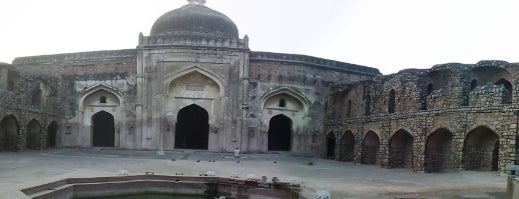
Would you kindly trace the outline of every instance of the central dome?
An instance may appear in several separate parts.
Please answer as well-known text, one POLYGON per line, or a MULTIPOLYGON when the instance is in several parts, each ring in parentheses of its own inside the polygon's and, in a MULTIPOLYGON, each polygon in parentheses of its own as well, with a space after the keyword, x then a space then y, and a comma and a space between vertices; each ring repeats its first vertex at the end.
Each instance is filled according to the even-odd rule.
POLYGON ((237 27, 231 19, 219 12, 211 9, 200 3, 192 3, 190 0, 191 3, 180 8, 167 12, 156 20, 151 29, 150 36, 196 36, 212 38, 231 39, 238 39, 239 36, 237 27))

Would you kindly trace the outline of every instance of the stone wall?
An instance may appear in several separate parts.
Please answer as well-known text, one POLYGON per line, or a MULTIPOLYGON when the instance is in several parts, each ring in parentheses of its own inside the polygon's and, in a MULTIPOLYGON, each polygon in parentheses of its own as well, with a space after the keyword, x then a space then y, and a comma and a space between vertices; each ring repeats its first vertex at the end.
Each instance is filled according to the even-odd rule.
MULTIPOLYGON (((325 126, 325 133, 334 132, 339 142, 344 132, 349 131, 355 133, 356 143, 362 143, 364 135, 370 131, 376 132, 380 137, 380 148, 378 164, 383 167, 390 167, 391 151, 388 143, 397 131, 403 130, 409 133, 413 138, 412 167, 414 171, 447 171, 455 169, 472 169, 476 163, 471 160, 463 160, 464 154, 472 160, 477 153, 479 158, 487 164, 477 164, 479 170, 491 170, 492 159, 499 157, 497 169, 502 172, 506 164, 515 163, 515 154, 519 101, 517 78, 519 65, 500 61, 483 61, 476 64, 449 64, 437 65, 430 69, 419 70, 415 69, 403 70, 396 74, 377 77, 369 81, 364 81, 353 85, 349 84, 334 87, 329 95, 325 126), (490 134, 495 134, 498 138, 499 152, 491 156, 492 148, 480 153, 470 148, 466 148, 465 143, 467 135, 482 128, 487 128, 490 134), (450 140, 445 138, 443 146, 439 149, 433 148, 431 143, 436 142, 433 136, 439 132, 445 132, 451 136, 450 140), (389 113, 390 100, 389 94, 391 90, 395 90, 395 113, 389 113), (511 92, 511 102, 506 99, 511 92)), ((356 144, 354 162, 362 162, 362 144, 356 144)))
MULTIPOLYGON (((47 147, 48 141, 48 128, 51 123, 61 123, 60 108, 55 106, 56 102, 59 85, 57 78, 45 78, 17 71, 11 64, 0 64, 0 85, 6 85, 0 89, 0 150, 22 151, 28 148, 35 149, 42 149, 47 147)), ((58 139, 53 141, 59 141, 58 139)))

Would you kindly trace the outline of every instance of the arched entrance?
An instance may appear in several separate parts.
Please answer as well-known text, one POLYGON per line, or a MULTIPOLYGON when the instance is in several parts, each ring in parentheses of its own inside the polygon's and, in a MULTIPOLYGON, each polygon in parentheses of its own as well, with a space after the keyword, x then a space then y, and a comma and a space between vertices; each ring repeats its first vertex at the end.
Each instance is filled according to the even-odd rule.
POLYGON ((378 136, 375 132, 371 131, 369 131, 365 136, 362 144, 362 148, 361 163, 364 164, 376 164, 380 145, 380 141, 378 136))
POLYGON ((181 109, 178 114, 177 119, 175 134, 175 148, 192 149, 208 149, 209 129, 209 116, 207 111, 203 108, 197 105, 193 104, 181 109))
POLYGON ((19 126, 18 125, 17 119, 12 115, 7 115, 9 116, 4 117, 2 121, 0 123, 0 151, 4 150, 15 151, 17 150, 17 139, 19 126))
POLYGON ((97 147, 114 147, 115 141, 115 136, 114 117, 113 115, 105 111, 100 111, 92 116, 92 146, 97 147))
POLYGON ((335 154, 336 140, 335 136, 333 132, 329 132, 327 136, 327 142, 326 144, 327 148, 327 152, 326 154, 327 158, 333 159, 335 158, 335 154))
POLYGON ((445 129, 439 129, 428 136, 426 143, 425 158, 425 162, 424 166, 426 172, 440 172, 448 168, 452 168, 451 159, 451 150, 452 134, 449 130, 445 129))
POLYGON ((269 123, 268 138, 268 150, 273 151, 290 151, 291 147, 291 134, 292 120, 284 115, 280 114, 271 118, 269 123))
POLYGON ((50 148, 56 147, 56 139, 57 135, 58 127, 57 123, 53 121, 53 122, 50 123, 47 129, 47 147, 50 148))
POLYGON ((353 161, 354 155, 354 149, 355 139, 352 132, 350 131, 346 131, 342 138, 341 143, 341 161, 345 161, 345 162, 349 161, 353 161))
POLYGON ((481 170, 486 171, 497 170, 498 166, 499 140, 499 136, 494 132, 488 128, 483 126, 481 126, 468 133, 465 141, 463 157, 464 165, 465 169, 470 170, 481 170))
POLYGON ((412 153, 413 155, 413 139, 411 135, 407 131, 403 130, 399 130, 391 137, 390 144, 390 164, 392 168, 412 168, 413 166, 412 160, 413 160, 412 153))
POLYGON ((37 120, 33 119, 28 123, 27 127, 26 144, 26 148, 29 149, 40 149, 40 138, 41 138, 40 134, 41 128, 40 124, 37 120))

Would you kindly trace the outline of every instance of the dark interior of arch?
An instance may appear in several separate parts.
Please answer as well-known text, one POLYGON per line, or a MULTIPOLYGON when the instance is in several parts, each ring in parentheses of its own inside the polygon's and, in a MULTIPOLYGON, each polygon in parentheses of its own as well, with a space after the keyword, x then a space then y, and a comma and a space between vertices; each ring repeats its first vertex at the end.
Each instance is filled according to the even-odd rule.
POLYGON ((354 149, 355 139, 351 131, 346 131, 342 138, 341 142, 340 151, 340 160, 343 161, 347 162, 348 161, 353 161, 354 157, 354 149))
POLYGON ((463 157, 463 165, 466 170, 477 170, 488 171, 497 170, 498 166, 499 139, 498 135, 491 130, 485 127, 478 127, 467 135, 465 141, 463 157))
POLYGON ((207 111, 203 108, 197 105, 193 104, 185 107, 180 110, 178 114, 177 121, 175 129, 175 148, 186 149, 208 149, 209 129, 209 116, 207 111))
POLYGON ((380 141, 378 136, 375 132, 369 131, 365 136, 365 137, 362 144, 362 152, 361 163, 364 164, 376 164, 380 145, 380 141))
POLYGON ((279 115, 272 117, 269 123, 268 138, 268 150, 275 151, 290 151, 291 145, 291 129, 292 123, 291 119, 283 115, 279 115))
POLYGON ((504 104, 511 104, 512 102, 512 84, 508 81, 505 79, 500 79, 494 84, 497 85, 501 85, 505 88, 502 90, 501 103, 504 104))
POLYGON ((26 148, 31 149, 40 149, 40 134, 41 128, 39 122, 35 120, 31 120, 27 126, 26 144, 26 148))
POLYGON ((407 131, 403 130, 399 130, 391 137, 390 144, 390 164, 392 168, 413 168, 413 159, 412 155, 413 151, 413 139, 411 135, 407 131))
POLYGON ((58 128, 58 126, 56 122, 51 122, 48 127, 47 130, 47 147, 52 148, 52 147, 56 147, 56 139, 58 128))
POLYGON ((104 111, 100 111, 92 116, 93 134, 93 140, 92 145, 96 147, 114 147, 115 139, 115 134, 114 119, 113 115, 109 113, 104 111))
POLYGON ((335 156, 336 139, 334 134, 333 132, 329 132, 327 136, 327 157, 330 158, 334 158, 335 156))
POLYGON ((426 143, 425 162, 424 166, 426 172, 440 172, 446 170, 444 169, 452 168, 451 157, 451 149, 452 135, 449 130, 443 129, 438 129, 429 136, 426 143))
POLYGON ((17 143, 18 123, 15 117, 11 115, 4 117, 0 123, 0 151, 6 151, 4 150, 12 151, 16 151, 17 149, 17 143))

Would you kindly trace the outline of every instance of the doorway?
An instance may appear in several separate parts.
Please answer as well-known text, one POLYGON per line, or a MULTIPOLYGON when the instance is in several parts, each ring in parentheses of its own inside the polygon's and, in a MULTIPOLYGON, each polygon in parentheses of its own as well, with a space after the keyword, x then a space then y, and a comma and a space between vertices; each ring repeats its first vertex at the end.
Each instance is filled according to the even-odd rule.
POLYGON ((208 149, 209 131, 209 116, 207 111, 203 108, 197 105, 193 104, 181 109, 178 114, 175 132, 175 148, 188 149, 208 149))
POLYGON ((278 115, 271 118, 269 125, 268 136, 268 151, 290 151, 291 147, 291 129, 292 123, 291 119, 284 115, 278 115))
POLYGON ((115 139, 115 134, 114 119, 113 115, 109 113, 104 111, 100 111, 92 116, 93 132, 93 139, 92 146, 97 147, 114 147, 115 139))

